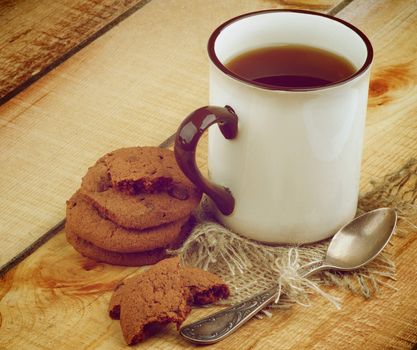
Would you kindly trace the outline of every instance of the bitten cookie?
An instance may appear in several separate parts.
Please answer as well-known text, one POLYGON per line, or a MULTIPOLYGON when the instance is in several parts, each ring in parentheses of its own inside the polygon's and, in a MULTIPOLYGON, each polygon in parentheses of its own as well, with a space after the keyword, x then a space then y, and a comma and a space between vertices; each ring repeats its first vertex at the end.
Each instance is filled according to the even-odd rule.
POLYGON ((135 266, 152 265, 167 257, 166 250, 165 248, 161 248, 139 253, 119 253, 112 251, 102 249, 83 239, 78 236, 72 230, 65 229, 67 241, 73 246, 73 248, 84 256, 92 259, 98 261, 114 265, 131 266, 135 266))
POLYGON ((115 223, 126 228, 131 228, 141 230, 178 220, 187 216, 196 208, 201 198, 201 192, 187 179, 183 176, 178 180, 174 178, 167 192, 143 193, 133 195, 118 191, 113 187, 111 178, 106 161, 107 155, 98 160, 94 166, 90 167, 82 182, 80 194, 100 212, 100 214, 108 218, 115 223))
POLYGON ((179 260, 175 259, 167 259, 162 261, 137 277, 137 283, 127 283, 124 287, 124 293, 121 299, 120 310, 120 322, 124 338, 128 345, 132 345, 137 343, 150 335, 153 331, 159 327, 170 323, 174 323, 179 327, 185 319, 191 310, 188 301, 191 297, 189 290, 183 284, 179 272, 179 260))
MULTIPOLYGON (((183 284, 190 292, 192 297, 191 302, 196 305, 204 305, 215 302, 221 299, 226 299, 230 294, 228 286, 217 276, 209 272, 196 268, 180 267, 179 272, 183 284)), ((140 275, 136 275, 117 285, 111 298, 108 309, 109 315, 112 319, 120 319, 120 308, 121 300, 125 292, 126 285, 131 284, 136 284, 140 283, 140 275)))
POLYGON ((193 304, 202 305, 213 303, 219 300, 228 298, 230 292, 228 287, 221 278, 214 274, 198 268, 184 267, 180 269, 180 273, 183 283, 190 291, 193 298, 193 304))
POLYGON ((106 155, 105 160, 113 187, 120 191, 135 194, 143 192, 151 193, 157 191, 165 191, 169 189, 174 179, 178 182, 184 182, 186 178, 178 167, 173 151, 156 147, 130 147, 128 148, 121 148, 106 155))
POLYGON ((188 217, 182 218, 174 222, 143 230, 126 229, 115 224, 111 221, 100 216, 97 210, 76 192, 67 203, 66 218, 67 216, 66 228, 77 234, 77 236, 103 249, 120 253, 135 253, 147 251, 159 248, 164 248, 179 240, 181 236, 187 233, 188 228, 183 226, 189 221, 188 217))

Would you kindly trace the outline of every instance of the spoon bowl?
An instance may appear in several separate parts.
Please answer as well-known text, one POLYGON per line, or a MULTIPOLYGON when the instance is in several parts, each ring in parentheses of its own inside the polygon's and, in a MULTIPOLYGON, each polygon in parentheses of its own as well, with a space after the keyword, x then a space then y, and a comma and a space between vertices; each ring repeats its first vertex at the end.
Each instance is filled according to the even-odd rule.
POLYGON ((339 230, 334 236, 329 245, 323 265, 327 267, 342 270, 351 270, 356 269, 365 265, 374 259, 384 248, 393 234, 397 219, 397 215, 394 209, 388 208, 381 208, 369 212, 357 217, 339 230))

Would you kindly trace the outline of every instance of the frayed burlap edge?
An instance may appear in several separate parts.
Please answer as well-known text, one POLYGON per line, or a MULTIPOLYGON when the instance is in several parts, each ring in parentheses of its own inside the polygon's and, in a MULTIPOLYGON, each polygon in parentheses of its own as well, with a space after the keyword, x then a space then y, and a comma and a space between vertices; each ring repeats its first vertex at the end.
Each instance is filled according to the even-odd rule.
MULTIPOLYGON (((179 255, 184 265, 199 267, 219 275, 230 286, 232 293, 226 304, 234 304, 269 288, 275 284, 282 293, 281 298, 272 307, 287 307, 295 303, 306 306, 310 304, 310 294, 320 294, 339 308, 340 300, 319 287, 326 284, 350 291, 368 298, 377 293, 384 287, 395 289, 395 265, 390 255, 390 245, 372 262, 366 266, 353 272, 344 272, 328 271, 305 278, 300 277, 300 273, 310 266, 322 261, 325 256, 330 239, 312 244, 298 246, 290 245, 270 246, 241 237, 217 223, 211 214, 206 201, 203 202, 196 214, 197 224, 189 237, 180 249, 171 253, 179 255)), ((359 197, 358 214, 380 207, 388 207, 395 208, 399 216, 398 226, 396 232, 402 234, 417 230, 417 159, 411 159, 399 170, 386 176, 379 181, 372 182, 372 190, 359 197)))

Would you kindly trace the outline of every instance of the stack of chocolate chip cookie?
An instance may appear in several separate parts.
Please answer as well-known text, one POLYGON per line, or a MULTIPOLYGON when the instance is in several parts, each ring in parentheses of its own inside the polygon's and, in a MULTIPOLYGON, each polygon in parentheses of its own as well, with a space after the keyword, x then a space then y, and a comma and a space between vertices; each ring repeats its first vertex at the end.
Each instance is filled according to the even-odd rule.
POLYGON ((136 266, 152 264, 166 257, 166 249, 179 247, 188 234, 192 225, 192 212, 201 200, 201 192, 186 178, 177 165, 172 151, 155 147, 131 147, 117 150, 107 154, 98 160, 95 165, 89 168, 87 174, 83 177, 81 187, 67 202, 67 218, 65 230, 68 242, 81 254, 95 260, 117 265, 136 266))

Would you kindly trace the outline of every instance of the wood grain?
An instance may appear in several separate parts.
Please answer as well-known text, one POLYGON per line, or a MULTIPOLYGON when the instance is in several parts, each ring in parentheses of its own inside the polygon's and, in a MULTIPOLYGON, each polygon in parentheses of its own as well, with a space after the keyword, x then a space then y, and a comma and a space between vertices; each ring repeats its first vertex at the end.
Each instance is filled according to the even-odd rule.
POLYGON ((347 20, 361 28, 369 37, 374 47, 375 54, 372 70, 366 126, 362 178, 362 186, 366 186, 370 178, 382 176, 387 173, 396 170, 411 157, 417 157, 417 105, 416 101, 417 91, 417 42, 415 38, 417 25, 417 3, 413 1, 400 0, 393 2, 377 1, 355 2, 340 12, 338 16, 347 20))
POLYGON ((9 0, 0 2, 0 103, 6 100, 17 93, 29 83, 37 79, 58 64, 66 57, 72 54, 90 42, 103 32, 116 24, 122 19, 148 2, 147 0, 106 0, 102 1, 92 0, 82 1, 78 0, 58 1, 9 0))
MULTIPOLYGON (((81 177, 89 166, 101 155, 116 148, 129 145, 158 145, 175 132, 181 120, 193 110, 207 103, 207 84, 208 68, 206 50, 206 41, 212 30, 221 22, 240 13, 255 10, 272 4, 262 1, 233 1, 224 2, 153 1, 146 5, 15 97, 0 107, 0 160, 2 167, 0 174, 0 234, 4 247, 0 252, 0 267, 35 241, 64 217, 64 203, 79 185, 81 177)), ((337 1, 324 0, 322 9, 330 9, 337 1)))
MULTIPOLYGON (((0 104, 8 100, 82 48, 140 8, 152 0, 88 0, 84 1, 76 0, 56 1, 52 2, 45 0, 38 1, 28 0, 8 0, 0 2, 0 64, 2 68, 0 72, 0 104)), ((318 11, 328 11, 338 0, 323 0, 314 2, 294 0, 264 0, 261 5, 273 7, 277 6, 310 9, 318 11)), ((183 5, 187 6, 187 2, 183 1, 183 5)))
MULTIPOLYGON (((206 82, 200 75, 207 74, 204 47, 198 44, 214 24, 202 24, 203 30, 197 29, 192 19, 181 21, 188 13, 193 18, 201 13, 208 13, 213 22, 255 5, 215 3, 209 12, 204 2, 198 2, 193 9, 183 8, 177 3, 153 1, 117 27, 82 51, 55 71, 0 109, 6 121, 0 132, 0 160, 9 178, 0 176, 2 225, 15 216, 19 218, 4 231, 18 238, 17 233, 46 227, 62 214, 63 200, 79 184, 79 177, 89 163, 104 151, 126 144, 138 143, 138 135, 149 144, 156 144, 169 135, 186 112, 203 103, 207 97, 206 82), (147 28, 157 35, 158 43, 171 43, 175 37, 171 32, 187 33, 187 28, 195 28, 183 45, 186 52, 195 54, 192 59, 170 51, 163 55, 175 68, 148 65, 145 69, 137 68, 126 59, 121 61, 126 66, 117 68, 105 58, 116 48, 123 44, 123 34, 145 46, 153 59, 161 56, 161 48, 146 38, 127 32, 145 22, 147 28), (132 93, 142 86, 134 77, 140 71, 146 85, 138 94, 132 93), (119 72, 123 80, 130 83, 131 91, 111 75, 119 72), (39 197, 40 192, 47 196, 41 201, 34 200, 23 206, 28 197, 39 197), (160 27, 151 19, 158 16, 166 21, 165 28, 160 27), (144 113, 138 122, 134 120, 137 108, 144 113), (159 83, 168 82, 161 88, 155 88, 151 76, 159 83), (193 86, 192 92, 184 93, 179 86, 193 86), (158 105, 160 94, 168 100, 164 106, 158 105), (188 66, 177 65, 177 58, 186 59, 188 66), (12 177, 18 177, 11 189, 7 187, 12 177), (28 217, 35 208, 39 216, 28 217), (39 191, 52 187, 52 194, 39 191), (174 10, 164 17, 167 6, 174 10), (17 200, 13 211, 7 207, 17 200), (101 79, 96 76, 99 71, 105 76, 101 79), (127 122, 127 130, 118 124, 127 122), (109 84, 115 84, 113 91, 109 91, 109 84), (111 119, 115 112, 120 119, 111 119), (161 117, 156 121, 151 118, 156 115, 161 117), (31 170, 30 177, 23 170, 31 170), (112 96, 114 105, 107 101, 112 96), (61 186, 53 187, 56 180, 61 186), (185 81, 178 84, 178 77, 185 81)), ((109 319, 105 313, 114 283, 136 270, 94 263, 79 256, 66 242, 62 231, 2 278, 0 285, 0 348, 11 349, 62 349, 87 348, 114 349, 125 348, 118 323, 109 319)), ((252 321, 237 333, 210 349, 410 349, 417 341, 417 272, 414 265, 417 255, 416 232, 410 231, 405 238, 394 237, 391 252, 398 268, 395 286, 399 291, 384 288, 379 296, 368 300, 340 291, 331 290, 342 298, 343 308, 340 312, 320 297, 313 298, 310 308, 296 306, 288 310, 274 312, 273 319, 252 321)), ((368 181, 398 168, 406 159, 417 155, 416 88, 413 81, 417 75, 416 56, 416 31, 417 13, 415 1, 358 1, 354 0, 338 16, 354 23, 369 35, 375 47, 376 55, 371 85, 362 175, 362 190, 366 190, 368 181)), ((172 326, 139 346, 145 349, 192 349, 196 347, 183 341, 172 326)), ((211 311, 200 309, 193 311, 187 323, 211 311)), ((205 150, 203 144, 198 157, 204 166, 205 150)), ((144 62, 137 53, 134 61, 144 62)))
MULTIPOLYGON (((116 349, 126 348, 118 322, 107 317, 107 306, 114 286, 123 278, 136 272, 136 268, 117 267, 95 262, 82 257, 69 246, 65 240, 64 231, 60 233, 3 277, 0 287, 0 313, 3 323, 0 329, 0 349, 3 345, 8 349, 20 349, 30 342, 33 348, 49 349, 57 347, 61 349, 85 348, 116 349), (34 334, 48 334, 43 337, 32 339, 34 334)), ((274 311, 273 319, 253 320, 237 333, 210 348, 217 349, 367 349, 409 349, 417 340, 415 330, 417 326, 417 272, 414 267, 414 260, 417 255, 417 240, 413 231, 404 238, 394 237, 392 246, 388 248, 393 260, 397 262, 397 281, 390 284, 399 291, 383 287, 381 294, 368 300, 350 293, 330 288, 326 290, 342 299, 343 308, 339 311, 324 299, 315 296, 310 307, 295 306, 288 310, 274 311)), ((181 339, 174 327, 170 326, 138 347, 146 349, 194 349, 195 347, 181 339)), ((201 141, 198 154, 199 166, 206 171, 206 155, 207 137, 201 141)), ((218 309, 195 309, 185 323, 192 322, 218 309)))
MULTIPOLYGON (((66 243, 64 235, 60 233, 4 277, 0 287, 2 325, 0 329, 0 348, 15 349, 29 348, 50 349, 54 348, 65 349, 122 349, 126 346, 122 337, 119 322, 110 320, 106 310, 112 289, 120 279, 134 272, 135 268, 123 268, 94 263, 80 256, 66 243)), ((222 342, 210 347, 216 349, 408 349, 417 339, 414 331, 417 324, 416 288, 410 281, 417 278, 413 260, 417 252, 417 240, 410 235, 407 239, 394 239, 393 257, 398 263, 398 280, 395 284, 397 292, 384 288, 380 296, 367 300, 344 292, 330 291, 343 299, 343 309, 339 311, 326 301, 318 297, 312 298, 312 305, 308 308, 297 306, 285 311, 276 311, 271 319, 252 321, 238 332, 222 342)), ((194 349, 193 345, 187 343, 178 336, 174 327, 170 327, 137 347, 147 349, 194 349)), ((214 310, 198 309, 191 314, 188 323, 214 310)))
MULTIPOLYGON (((3 322, 0 332, 0 344, 10 349, 19 349, 29 342, 36 348, 49 348, 72 349, 76 346, 82 348, 120 349, 125 347, 118 323, 107 318, 107 306, 112 290, 119 280, 136 271, 136 268, 126 268, 97 263, 82 257, 66 243, 64 233, 61 232, 12 270, 5 275, 0 286, 0 312, 3 322), (32 340, 34 334, 48 334, 32 340)), ((214 349, 310 349, 408 349, 417 339, 415 332, 417 325, 417 291, 416 287, 417 273, 414 267, 414 260, 417 254, 417 240, 413 231, 405 238, 395 237, 390 251, 397 264, 397 281, 393 285, 398 291, 382 287, 382 293, 377 297, 367 300, 344 291, 327 290, 342 298, 343 308, 340 312, 326 301, 318 297, 313 298, 311 307, 305 308, 297 306, 285 311, 276 311, 270 320, 254 320, 234 335, 222 342, 210 347, 214 349)), ((142 348, 157 349, 190 349, 195 347, 179 338, 174 327, 170 327, 142 344, 142 348)), ((191 322, 215 310, 198 309, 194 311, 187 322, 191 322)), ((200 166, 205 167, 205 138, 199 151, 200 166)))

